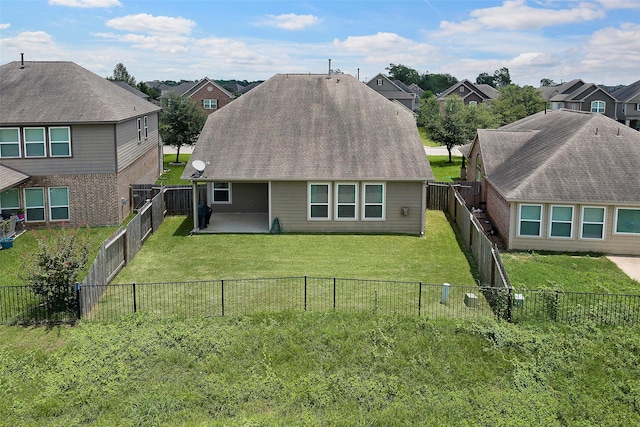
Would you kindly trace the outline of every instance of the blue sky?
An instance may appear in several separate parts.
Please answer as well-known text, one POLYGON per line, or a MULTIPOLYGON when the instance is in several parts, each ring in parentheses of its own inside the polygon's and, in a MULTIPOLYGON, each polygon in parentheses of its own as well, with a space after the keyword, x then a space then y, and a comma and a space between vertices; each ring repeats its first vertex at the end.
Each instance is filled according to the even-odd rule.
POLYGON ((538 86, 541 78, 549 78, 557 82, 578 78, 600 84, 629 84, 640 79, 640 0, 397 0, 247 1, 190 0, 182 1, 154 0, 0 0, 0 64, 18 60, 24 51, 26 60, 70 60, 104 77, 111 75, 115 64, 122 62, 138 81, 212 78, 217 79, 264 80, 277 73, 323 73, 328 69, 328 60, 332 59, 331 68, 368 80, 393 63, 406 65, 423 73, 449 73, 460 79, 475 80, 478 74, 508 67, 514 84, 538 86))

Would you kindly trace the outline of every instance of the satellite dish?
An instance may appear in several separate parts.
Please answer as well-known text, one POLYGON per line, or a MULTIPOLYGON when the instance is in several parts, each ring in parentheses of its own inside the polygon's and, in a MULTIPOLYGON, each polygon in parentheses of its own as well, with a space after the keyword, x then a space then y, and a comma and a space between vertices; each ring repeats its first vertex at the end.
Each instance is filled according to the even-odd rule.
POLYGON ((204 171, 204 170, 206 166, 205 162, 204 162, 200 160, 196 160, 192 162, 192 164, 195 169, 200 172, 204 171))

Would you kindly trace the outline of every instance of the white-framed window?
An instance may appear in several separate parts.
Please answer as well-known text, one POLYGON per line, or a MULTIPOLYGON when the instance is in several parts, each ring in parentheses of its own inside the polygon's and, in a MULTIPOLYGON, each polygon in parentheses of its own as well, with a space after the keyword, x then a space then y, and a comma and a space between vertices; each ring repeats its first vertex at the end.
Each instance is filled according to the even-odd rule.
POLYGON ((335 188, 335 210, 334 212, 336 220, 357 220, 358 216, 358 183, 336 183, 335 188))
POLYGON ((476 182, 482 182, 482 158, 480 154, 479 153, 476 157, 476 182))
POLYGON ((49 218, 53 221, 67 221, 70 219, 69 212, 69 196, 67 187, 52 187, 48 189, 49 201, 49 218))
POLYGON ((462 93, 465 91, 465 87, 464 86, 460 86, 459 88, 459 92, 462 93))
POLYGON ((565 106, 564 102, 552 102, 551 105, 551 109, 554 110, 561 109, 565 107, 565 106))
POLYGON ((383 79, 377 79, 377 86, 382 86, 383 84, 383 79))
POLYGON ((18 189, 8 189, 0 193, 0 214, 4 219, 8 218, 12 215, 16 214, 20 210, 19 201, 19 193, 18 189))
POLYGON ((477 106, 478 102, 477 104, 477 101, 469 101, 468 105, 471 106, 477 106))
POLYGON ((640 208, 616 208, 616 221, 614 229, 616 234, 623 234, 640 235, 640 208))
POLYGON ((141 118, 137 118, 136 122, 137 128, 137 141, 139 144, 142 140, 142 122, 141 118))
POLYGON ((232 204, 232 187, 230 182, 214 182, 212 185, 212 197, 211 199, 213 204, 232 204))
POLYGON ((542 205, 522 204, 519 207, 518 236, 529 237, 541 237, 542 213, 543 209, 542 205))
POLYGON ((328 183, 309 183, 308 188, 308 198, 309 202, 308 207, 308 219, 313 220, 326 220, 330 218, 331 192, 331 185, 328 183))
POLYGON ((145 140, 148 139, 148 117, 144 115, 143 120, 144 134, 144 138, 145 140))
POLYGON ((25 146, 25 157, 46 157, 45 127, 27 127, 23 129, 23 135, 25 146))
POLYGON ((49 151, 51 157, 71 157, 71 138, 70 127, 49 127, 49 151))
POLYGON ((44 188, 25 188, 23 192, 25 204, 25 218, 26 222, 30 222, 45 221, 45 203, 44 188))
POLYGON ((0 128, 0 158, 17 158, 21 157, 20 138, 20 132, 19 128, 0 128))
POLYGON ((217 99, 203 99, 203 105, 204 109, 217 109, 217 99))
POLYGON ((573 206, 551 206, 550 213, 550 220, 549 237, 556 238, 571 238, 573 234, 573 206))
POLYGON ((640 103, 637 103, 636 106, 636 110, 639 111, 640 111, 640 103))
POLYGON ((596 239, 600 240, 604 239, 605 213, 605 207, 596 207, 584 206, 582 210, 581 230, 580 239, 596 239))
POLYGON ((596 113, 600 113, 604 114, 606 105, 605 101, 597 100, 591 102, 591 112, 596 113))
POLYGON ((385 185, 382 183, 363 183, 363 193, 362 220, 385 220, 385 185))
POLYGON ((621 109, 622 113, 626 113, 626 104, 625 105, 623 102, 622 107, 621 109))

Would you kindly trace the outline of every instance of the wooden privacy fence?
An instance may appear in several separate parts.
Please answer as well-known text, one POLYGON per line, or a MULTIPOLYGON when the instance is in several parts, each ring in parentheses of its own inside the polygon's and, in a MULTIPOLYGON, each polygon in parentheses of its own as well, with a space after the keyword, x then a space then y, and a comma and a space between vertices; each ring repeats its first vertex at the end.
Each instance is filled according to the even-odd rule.
POLYGON ((468 208, 480 206, 479 195, 480 183, 473 181, 462 181, 458 182, 431 182, 427 183, 427 209, 432 210, 437 210, 448 211, 450 196, 449 188, 452 187, 456 188, 465 202, 468 208))
POLYGON ((498 250, 486 235, 482 226, 469 210, 467 203, 460 193, 453 186, 449 186, 448 191, 448 212, 452 220, 457 227, 464 247, 470 252, 477 263, 479 273, 483 286, 502 288, 512 288, 498 250))
POLYGON ((89 312, 101 297, 105 288, 96 285, 108 284, 127 263, 135 257, 148 237, 162 225, 165 210, 163 193, 157 193, 153 199, 147 201, 139 210, 137 215, 123 228, 118 229, 111 238, 103 242, 99 251, 82 284, 83 290, 79 303, 81 312, 89 312))
MULTIPOLYGON (((135 184, 130 186, 130 192, 131 206, 136 210, 140 209, 148 199, 152 198, 157 194, 163 194, 166 212, 165 215, 191 215, 193 207, 192 187, 183 185, 160 186, 149 184, 135 184)), ((198 196, 199 200, 207 200, 207 189, 206 185, 198 185, 198 196)))

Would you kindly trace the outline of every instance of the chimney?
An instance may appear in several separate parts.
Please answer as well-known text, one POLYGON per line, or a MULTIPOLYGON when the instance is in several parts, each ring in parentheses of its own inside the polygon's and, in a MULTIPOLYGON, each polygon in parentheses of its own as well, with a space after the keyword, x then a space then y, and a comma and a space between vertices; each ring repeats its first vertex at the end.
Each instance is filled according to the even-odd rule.
POLYGON ((24 53, 19 54, 21 55, 21 65, 20 69, 24 69, 25 68, 24 63, 24 53))

